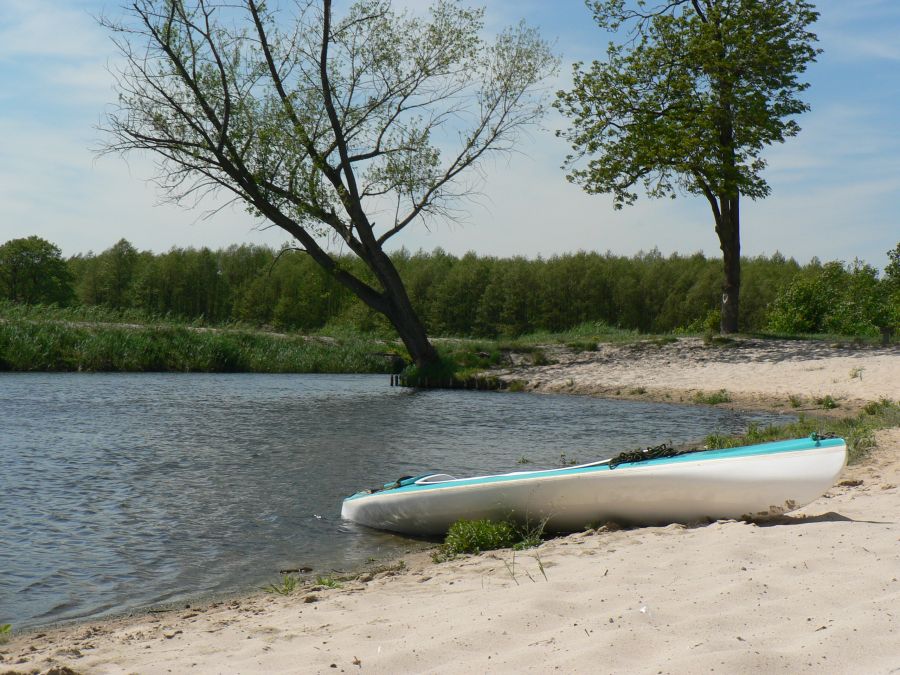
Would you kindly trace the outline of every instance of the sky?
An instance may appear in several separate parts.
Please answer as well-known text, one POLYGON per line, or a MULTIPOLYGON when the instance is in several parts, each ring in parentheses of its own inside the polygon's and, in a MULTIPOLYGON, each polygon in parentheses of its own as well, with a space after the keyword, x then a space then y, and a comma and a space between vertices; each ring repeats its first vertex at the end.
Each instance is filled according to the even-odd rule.
MULTIPOLYGON (((36 234, 58 245, 65 256, 105 250, 123 237, 142 250, 165 251, 173 247, 220 247, 243 243, 282 245, 289 237, 276 228, 265 228, 241 208, 227 208, 205 219, 206 207, 189 209, 165 203, 152 181, 154 168, 150 157, 97 155, 104 138, 97 125, 115 97, 109 70, 116 60, 116 50, 94 16, 120 16, 121 0, 0 0, 0 242, 36 234)), ((805 263, 815 256, 822 260, 862 260, 882 269, 900 237, 900 4, 897 0, 821 0, 815 3, 821 15, 814 28, 823 52, 807 73, 810 89, 802 95, 813 109, 798 118, 801 135, 764 151, 772 196, 758 202, 742 201, 742 250, 746 256, 781 254, 805 263)), ((465 204, 458 220, 429 226, 413 225, 392 240, 395 248, 432 250, 437 247, 459 255, 471 250, 483 255, 545 257, 584 250, 629 255, 657 248, 664 253, 720 255, 708 203, 701 197, 686 195, 674 200, 640 198, 636 205, 615 212, 611 197, 590 195, 566 181, 561 165, 570 148, 553 134, 567 124, 555 111, 519 142, 519 152, 487 162, 479 198, 465 204)), ((559 75, 546 85, 551 92, 569 86, 572 62, 602 58, 608 38, 598 30, 581 0, 483 0, 489 33, 523 19, 540 30, 562 59, 559 75)), ((402 0, 411 9, 428 5, 424 0, 402 0)))

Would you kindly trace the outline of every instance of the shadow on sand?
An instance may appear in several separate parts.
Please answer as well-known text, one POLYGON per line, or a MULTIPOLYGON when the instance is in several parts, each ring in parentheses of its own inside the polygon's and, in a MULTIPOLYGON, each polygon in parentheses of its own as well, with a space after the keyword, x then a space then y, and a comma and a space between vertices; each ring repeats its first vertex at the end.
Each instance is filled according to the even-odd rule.
POLYGON ((749 521, 760 527, 768 527, 780 525, 800 525, 827 522, 845 522, 875 524, 881 524, 885 525, 894 524, 894 521, 880 521, 852 519, 836 512, 831 511, 826 513, 812 516, 796 516, 784 515, 759 519, 752 519, 749 521))

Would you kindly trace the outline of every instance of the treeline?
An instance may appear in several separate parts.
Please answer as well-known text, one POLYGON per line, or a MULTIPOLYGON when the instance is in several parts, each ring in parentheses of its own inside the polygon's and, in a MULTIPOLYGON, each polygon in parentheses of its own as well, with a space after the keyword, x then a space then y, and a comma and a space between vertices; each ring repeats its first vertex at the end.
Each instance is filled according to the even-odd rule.
MULTIPOLYGON (((542 259, 502 258, 469 254, 459 257, 437 249, 431 253, 399 251, 392 256, 406 284, 413 303, 432 335, 488 337, 514 336, 540 331, 564 331, 587 322, 646 332, 701 331, 717 327, 722 261, 699 254, 662 256, 657 250, 630 257, 584 252, 542 259)), ((280 252, 264 246, 241 245, 218 250, 176 248, 161 254, 137 250, 124 239, 102 253, 79 255, 65 260, 65 269, 53 271, 60 283, 50 302, 126 310, 213 325, 235 323, 306 332, 346 328, 367 332, 391 333, 385 320, 369 310, 301 251, 280 252)), ((742 260, 741 329, 746 332, 816 333, 821 332, 875 336, 900 324, 900 243, 882 274, 876 268, 856 261, 850 264, 812 262, 802 265, 777 253, 742 260)), ((0 248, 0 297, 29 303, 20 281, 16 296, 11 294, 3 252, 12 244, 36 239, 10 241, 0 248)), ((366 279, 364 268, 352 256, 344 256, 339 264, 366 279)))

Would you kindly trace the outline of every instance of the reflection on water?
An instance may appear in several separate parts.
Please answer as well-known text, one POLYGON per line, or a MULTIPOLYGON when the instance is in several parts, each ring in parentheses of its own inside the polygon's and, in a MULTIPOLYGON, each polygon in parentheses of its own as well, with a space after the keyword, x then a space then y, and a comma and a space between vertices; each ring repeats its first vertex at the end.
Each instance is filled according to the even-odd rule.
POLYGON ((383 483, 402 474, 439 470, 461 475, 521 469, 520 458, 530 460, 529 469, 559 465, 562 452, 568 460, 588 461, 642 445, 696 440, 710 432, 742 430, 752 420, 766 422, 784 418, 714 409, 560 396, 462 391, 413 391, 389 387, 384 376, 136 374, 0 374, 0 622, 23 627, 255 587, 276 580, 278 570, 308 566, 320 573, 359 566, 368 559, 391 556, 411 547, 409 540, 343 524, 339 518, 341 498, 359 488, 383 483))

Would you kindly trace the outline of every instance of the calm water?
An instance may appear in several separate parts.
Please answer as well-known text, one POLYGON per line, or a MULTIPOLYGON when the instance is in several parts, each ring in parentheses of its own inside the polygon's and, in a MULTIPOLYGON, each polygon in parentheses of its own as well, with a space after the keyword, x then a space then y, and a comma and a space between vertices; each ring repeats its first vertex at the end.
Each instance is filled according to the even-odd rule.
POLYGON ((0 374, 0 622, 26 627, 252 588, 278 580, 278 570, 308 565, 319 573, 359 566, 371 557, 388 557, 409 548, 410 541, 342 523, 339 517, 341 498, 361 487, 376 485, 406 474, 438 469, 459 475, 522 469, 517 460, 526 456, 535 468, 559 465, 560 456, 587 461, 661 441, 690 442, 714 431, 738 431, 754 420, 766 422, 784 418, 706 408, 529 394, 439 391, 416 392, 390 387, 386 376, 98 374, 0 374))

